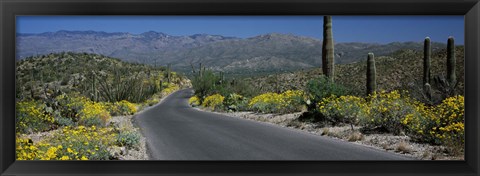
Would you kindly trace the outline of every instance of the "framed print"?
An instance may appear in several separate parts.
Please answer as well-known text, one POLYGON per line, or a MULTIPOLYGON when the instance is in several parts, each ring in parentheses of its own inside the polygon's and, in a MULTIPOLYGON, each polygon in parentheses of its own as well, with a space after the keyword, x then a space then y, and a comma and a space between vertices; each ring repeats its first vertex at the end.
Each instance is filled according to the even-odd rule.
POLYGON ((478 175, 478 85, 479 3, 475 0, 458 2, 453 0, 404 2, 400 1, 234 1, 77 1, 4 1, 0 3, 1 15, 1 124, 1 175, 235 175, 465 175, 478 175))

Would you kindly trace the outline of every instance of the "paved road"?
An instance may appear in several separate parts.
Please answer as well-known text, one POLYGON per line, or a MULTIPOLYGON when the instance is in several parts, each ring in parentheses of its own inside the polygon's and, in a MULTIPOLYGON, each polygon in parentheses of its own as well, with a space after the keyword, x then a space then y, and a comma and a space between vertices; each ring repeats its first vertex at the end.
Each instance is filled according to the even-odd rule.
POLYGON ((135 120, 141 129, 147 140, 147 147, 149 151, 150 159, 155 160, 397 160, 410 159, 403 156, 382 151, 325 137, 319 136, 296 130, 259 122, 212 113, 200 111, 189 106, 188 99, 194 92, 190 89, 184 89, 171 94, 160 103, 135 116, 135 120))

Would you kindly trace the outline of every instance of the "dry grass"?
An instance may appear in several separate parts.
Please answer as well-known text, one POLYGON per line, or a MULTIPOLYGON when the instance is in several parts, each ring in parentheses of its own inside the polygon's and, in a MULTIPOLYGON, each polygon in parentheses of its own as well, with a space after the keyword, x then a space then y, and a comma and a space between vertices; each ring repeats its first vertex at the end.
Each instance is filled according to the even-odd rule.
POLYGON ((422 159, 426 159, 429 158, 430 154, 430 152, 426 151, 424 151, 422 155, 422 159))
POLYGON ((449 143, 445 144, 445 152, 453 156, 459 156, 464 154, 464 143, 460 142, 447 142, 449 143))
POLYGON ((399 143, 398 144, 396 149, 398 152, 405 153, 410 153, 412 152, 412 148, 411 148, 410 144, 406 143, 408 142, 402 141, 399 143))
POLYGON ((288 122, 287 125, 289 127, 299 128, 303 126, 301 122, 297 120, 292 120, 288 122))
POLYGON ((348 140, 348 141, 352 142, 365 140, 364 139, 364 135, 361 133, 356 131, 354 132, 353 132, 349 135, 348 140))
POLYGON ((390 149, 389 145, 386 143, 382 143, 381 146, 383 149, 388 150, 390 149))
POLYGON ((347 139, 349 132, 345 131, 343 128, 337 127, 326 127, 321 130, 323 130, 321 134, 322 135, 333 137, 341 139, 347 139))
POLYGON ((324 128, 321 134, 322 136, 326 136, 324 135, 329 136, 330 131, 329 128, 324 128))

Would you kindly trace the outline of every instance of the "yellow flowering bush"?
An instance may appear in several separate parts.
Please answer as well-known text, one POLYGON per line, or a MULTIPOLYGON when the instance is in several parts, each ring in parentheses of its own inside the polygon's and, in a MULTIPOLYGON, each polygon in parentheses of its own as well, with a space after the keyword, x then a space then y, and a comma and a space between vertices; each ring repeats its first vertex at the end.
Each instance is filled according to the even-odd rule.
POLYGON ((27 133, 44 131, 53 129, 55 121, 53 116, 49 113, 44 110, 46 106, 45 105, 35 101, 23 101, 16 103, 16 131, 22 133, 27 133))
POLYGON ((179 86, 175 84, 171 83, 166 87, 166 88, 162 90, 162 94, 165 96, 172 93, 177 90, 179 90, 179 86))
POLYGON ((276 93, 266 93, 257 96, 251 99, 249 103, 249 107, 258 112, 268 113, 273 112, 279 111, 281 108, 281 106, 286 104, 280 95, 276 93))
POLYGON ((449 143, 464 144, 464 97, 459 95, 458 96, 450 97, 443 100, 441 104, 435 106, 429 107, 421 103, 416 103, 417 105, 416 112, 408 115, 405 119, 402 120, 402 124, 406 125, 409 131, 415 139, 436 144, 444 144, 449 143))
POLYGON ((71 121, 64 123, 60 124, 61 126, 73 123, 77 123, 80 119, 80 114, 82 110, 83 110, 86 103, 93 103, 91 100, 85 97, 80 95, 77 93, 67 95, 65 94, 60 95, 55 98, 56 103, 57 101, 57 105, 55 108, 59 113, 58 117, 57 118, 60 122, 67 121, 71 121))
POLYGON ((59 103, 60 101, 60 105, 64 106, 64 107, 74 111, 73 113, 76 113, 80 112, 83 107, 85 103, 91 102, 91 100, 83 96, 78 95, 74 94, 75 95, 66 96, 68 95, 61 95, 56 98, 59 103))
POLYGON ((289 112, 300 111, 303 107, 307 98, 307 96, 305 92, 301 90, 288 90, 284 92, 281 95, 286 102, 286 111, 289 112))
POLYGON ((137 106, 133 103, 130 102, 126 100, 123 100, 119 102, 115 102, 114 105, 117 109, 119 111, 115 114, 120 115, 132 115, 136 113, 137 111, 137 106))
POLYGON ((88 101, 84 103, 83 108, 80 112, 79 114, 80 118, 79 120, 79 124, 87 126, 93 126, 91 125, 100 126, 105 126, 107 121, 111 118, 110 112, 108 110, 107 112, 107 107, 102 103, 98 103, 90 101, 88 101))
POLYGON ((149 99, 145 102, 148 106, 152 106, 160 102, 160 99, 156 97, 153 97, 149 99))
POLYGON ((209 96, 205 98, 202 104, 203 107, 209 108, 213 110, 217 110, 222 108, 223 107, 223 103, 224 97, 222 95, 218 94, 214 94, 214 95, 209 96))
POLYGON ((398 134, 404 130, 404 126, 401 122, 407 115, 412 113, 415 111, 415 107, 411 98, 405 94, 402 95, 398 90, 395 90, 390 92, 382 91, 373 93, 367 97, 368 101, 368 105, 367 114, 364 119, 361 119, 361 123, 368 129, 375 129, 388 132, 391 132, 395 134, 398 134))
POLYGON ((200 100, 197 96, 193 96, 190 98, 189 99, 188 103, 193 106, 196 107, 194 106, 199 106, 200 104, 200 100))
POLYGON ((323 99, 318 105, 319 112, 328 120, 334 123, 342 122, 343 123, 349 123, 352 125, 356 124, 360 120, 358 119, 366 118, 369 109, 366 101, 362 98, 354 96, 341 96, 339 97, 335 96, 331 96, 323 99))
POLYGON ((37 147, 33 145, 33 141, 31 139, 25 138, 19 138, 17 135, 16 142, 16 155, 18 160, 32 160, 36 158, 37 157, 38 149, 37 147))
POLYGON ((103 160, 110 159, 110 154, 107 148, 115 143, 116 134, 113 128, 96 128, 95 126, 89 127, 80 126, 76 127, 64 127, 63 129, 56 131, 52 137, 46 138, 36 143, 22 135, 17 135, 16 146, 16 152, 17 160, 103 160))
MULTIPOLYGON (((411 113, 406 115, 401 121, 401 123, 405 126, 409 133, 410 134, 419 139, 424 137, 424 129, 434 127, 433 121, 431 120, 435 119, 435 114, 434 116, 432 107, 430 107, 420 102, 416 101, 412 103, 415 105, 415 110, 411 113)), ((425 141, 430 141, 430 139, 421 139, 425 141)))
POLYGON ((304 102, 306 98, 305 93, 300 90, 289 90, 280 94, 276 93, 267 93, 259 95, 251 99, 248 105, 253 110, 258 112, 269 113, 285 113, 299 111, 303 108, 304 102))

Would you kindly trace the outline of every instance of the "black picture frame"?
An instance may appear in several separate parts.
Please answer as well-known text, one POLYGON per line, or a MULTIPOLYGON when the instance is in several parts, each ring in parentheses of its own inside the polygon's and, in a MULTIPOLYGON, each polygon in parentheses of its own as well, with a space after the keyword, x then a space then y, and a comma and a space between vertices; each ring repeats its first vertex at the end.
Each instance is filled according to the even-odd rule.
POLYGON ((0 38, 1 42, 0 77, 0 175, 4 176, 11 175, 301 175, 439 175, 447 175, 478 176, 480 171, 479 132, 479 85, 480 34, 480 4, 478 0, 274 0, 155 0, 101 0, 0 0, 1 21, 0 38), (47 162, 29 161, 15 161, 15 130, 14 125, 15 103, 15 20, 16 15, 465 15, 465 101, 466 107, 465 116, 466 142, 465 161, 51 161, 47 162))

